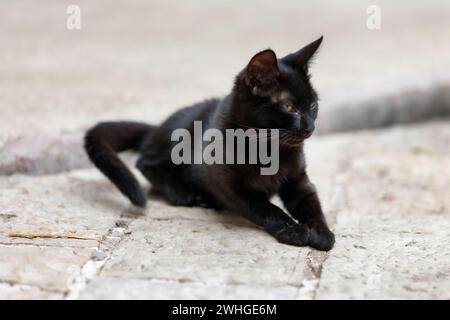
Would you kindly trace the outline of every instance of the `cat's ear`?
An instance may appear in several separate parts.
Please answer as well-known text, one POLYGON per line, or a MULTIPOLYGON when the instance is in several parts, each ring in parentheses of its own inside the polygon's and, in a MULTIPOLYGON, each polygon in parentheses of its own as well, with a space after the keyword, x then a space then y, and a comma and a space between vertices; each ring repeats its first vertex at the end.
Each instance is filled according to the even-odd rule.
POLYGON ((272 50, 268 49, 258 53, 252 57, 246 68, 245 73, 245 81, 247 85, 251 87, 255 94, 260 93, 267 91, 276 84, 279 73, 277 58, 275 54, 272 50))
POLYGON ((283 58, 283 61, 295 67, 300 68, 307 72, 310 61, 317 51, 323 40, 323 35, 321 37, 309 44, 304 47, 298 51, 287 56, 283 58))

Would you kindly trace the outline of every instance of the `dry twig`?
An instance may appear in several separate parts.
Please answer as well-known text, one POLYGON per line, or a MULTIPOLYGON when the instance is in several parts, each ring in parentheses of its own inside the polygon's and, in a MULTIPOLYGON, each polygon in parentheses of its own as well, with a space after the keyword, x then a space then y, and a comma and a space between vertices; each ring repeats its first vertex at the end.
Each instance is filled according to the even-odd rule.
POLYGON ((69 239, 86 240, 94 240, 98 241, 100 239, 93 237, 87 237, 70 234, 58 234, 38 233, 17 232, 12 232, 7 235, 10 237, 32 238, 54 238, 52 239, 61 238, 69 239))

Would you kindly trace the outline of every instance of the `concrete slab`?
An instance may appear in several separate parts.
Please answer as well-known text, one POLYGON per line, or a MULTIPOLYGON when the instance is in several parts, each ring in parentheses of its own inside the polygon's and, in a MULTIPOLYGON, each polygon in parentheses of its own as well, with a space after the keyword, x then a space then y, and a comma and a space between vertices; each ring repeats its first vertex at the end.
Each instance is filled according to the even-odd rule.
POLYGON ((11 232, 52 233, 64 233, 101 239, 114 224, 120 215, 120 211, 114 212, 98 204, 106 197, 111 196, 107 185, 106 190, 102 188, 102 183, 96 185, 94 177, 101 178, 100 174, 93 170, 85 172, 72 172, 74 173, 42 177, 32 177, 18 175, 0 178, 0 218, 2 222, 0 226, 0 243, 7 244, 12 243, 63 246, 97 247, 98 242, 90 240, 44 239, 11 238, 7 235, 11 232), (91 201, 97 193, 99 202, 91 201))
POLYGON ((65 296, 61 293, 44 291, 38 288, 30 286, 24 285, 16 285, 4 283, 0 283, 0 300, 27 300, 40 299, 51 300, 61 299, 65 296))
POLYGON ((347 147, 342 150, 348 154, 342 160, 342 169, 337 172, 337 178, 344 187, 341 194, 343 205, 337 214, 335 229, 337 236, 336 246, 324 263, 316 298, 321 299, 339 298, 350 299, 448 299, 450 295, 450 279, 449 275, 450 251, 447 245, 450 241, 450 190, 448 186, 450 179, 450 151, 447 146, 450 139, 450 126, 444 122, 404 128, 400 127, 380 132, 366 132, 349 139, 347 147))
POLYGON ((128 203, 111 184, 94 169, 72 171, 68 173, 36 177, 20 175, 0 178, 0 254, 0 292, 8 298, 49 297, 86 298, 204 298, 213 290, 220 297, 325 299, 332 298, 449 298, 448 267, 450 254, 448 249, 450 212, 448 181, 450 177, 450 127, 447 121, 419 125, 403 126, 380 131, 372 131, 313 138, 306 144, 310 175, 319 190, 327 217, 337 236, 336 248, 328 254, 279 244, 275 240, 236 215, 197 208, 174 208, 159 199, 152 199, 145 215, 131 218, 128 203), (81 241, 62 239, 27 239, 6 237, 9 231, 48 232, 56 233, 69 232, 80 235, 101 237, 101 241, 81 241))
POLYGON ((274 239, 257 228, 224 224, 217 221, 173 220, 161 221, 150 219, 141 219, 132 222, 129 227, 131 234, 122 241, 114 251, 111 257, 102 270, 102 275, 113 276, 148 278, 183 281, 196 281, 208 283, 255 284, 270 286, 292 285, 300 286, 302 282, 302 268, 298 269, 297 265, 303 261, 308 251, 307 248, 298 248, 280 244, 274 239))
MULTIPOLYGON (((64 293, 68 291, 72 282, 79 273, 82 267, 89 259, 91 255, 90 250, 86 249, 28 246, 14 245, 0 245, 0 283, 34 286, 40 289, 36 291, 36 298, 41 297, 47 297, 50 295, 45 291, 54 291, 64 293)), ((2 294, 9 294, 10 288, 6 288, 8 291, 2 294)))
POLYGON ((155 280, 130 278, 118 278, 101 276, 90 281, 80 295, 79 299, 175 299, 179 300, 190 299, 245 299, 265 300, 276 299, 286 300, 295 298, 299 288, 289 286, 281 287, 234 284, 225 284, 190 282, 186 282, 155 280))
POLYGON ((339 218, 336 226, 337 244, 324 264, 319 287, 316 295, 316 299, 450 299, 450 252, 448 245, 450 238, 448 232, 450 225, 449 214, 430 217, 412 213, 407 217, 386 216, 382 218, 367 217, 349 218, 345 217, 339 218))

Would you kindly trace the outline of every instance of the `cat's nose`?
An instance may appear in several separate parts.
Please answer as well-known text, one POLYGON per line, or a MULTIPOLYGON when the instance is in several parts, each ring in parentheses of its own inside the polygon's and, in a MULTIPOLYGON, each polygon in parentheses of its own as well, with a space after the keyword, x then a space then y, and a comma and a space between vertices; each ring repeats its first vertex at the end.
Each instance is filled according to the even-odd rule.
POLYGON ((306 128, 302 131, 307 134, 311 134, 313 132, 314 128, 313 127, 310 127, 306 128))
POLYGON ((306 115, 305 116, 301 118, 300 127, 300 132, 302 136, 303 139, 309 138, 312 134, 315 128, 315 124, 313 119, 310 116, 306 115))

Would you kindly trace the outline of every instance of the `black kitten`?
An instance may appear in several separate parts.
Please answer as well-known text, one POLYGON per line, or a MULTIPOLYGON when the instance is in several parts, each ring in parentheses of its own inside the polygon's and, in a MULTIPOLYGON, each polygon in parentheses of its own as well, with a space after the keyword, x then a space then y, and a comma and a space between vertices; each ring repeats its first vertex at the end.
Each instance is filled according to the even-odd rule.
POLYGON ((296 52, 278 60, 272 49, 257 53, 242 72, 237 75, 234 86, 230 94, 224 98, 210 100, 179 110, 159 126, 130 122, 113 122, 101 123, 89 130, 85 138, 85 148, 92 162, 137 206, 145 207, 146 197, 134 176, 115 153, 132 149, 142 153, 136 166, 151 183, 153 188, 162 193, 171 204, 179 206, 206 206, 216 208, 226 208, 239 213, 263 228, 282 243, 298 246, 310 246, 320 250, 330 250, 334 243, 334 236, 327 226, 315 188, 307 176, 303 150, 303 141, 312 135, 318 110, 317 95, 309 82, 308 64, 321 43, 322 37, 296 52), (175 129, 184 128, 193 133, 195 121, 202 121, 204 129, 215 128, 223 132, 227 129, 267 128, 279 130, 279 171, 273 175, 260 175, 261 164, 211 164, 174 164, 171 158, 171 151, 175 143, 170 138, 175 129), (296 221, 292 219, 281 209, 273 204, 268 199, 278 193, 287 210, 296 221))

